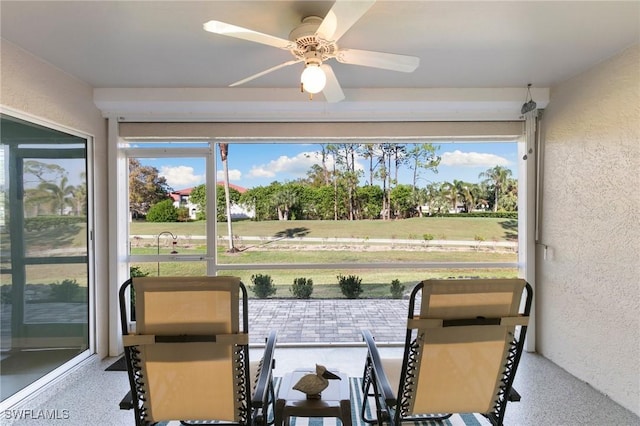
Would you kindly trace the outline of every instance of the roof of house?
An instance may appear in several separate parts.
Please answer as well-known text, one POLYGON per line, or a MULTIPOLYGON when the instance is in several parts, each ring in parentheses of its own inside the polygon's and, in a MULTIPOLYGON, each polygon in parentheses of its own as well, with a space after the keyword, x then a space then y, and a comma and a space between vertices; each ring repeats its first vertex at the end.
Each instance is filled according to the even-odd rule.
MULTIPOLYGON (((189 196, 194 188, 190 187, 191 188, 187 188, 178 190, 170 192, 169 196, 175 201, 179 201, 180 197, 185 196, 189 196)), ((237 191, 242 194, 247 191, 247 188, 242 187, 231 183, 229 183, 229 187, 237 191)), ((217 181, 217 185, 223 186, 225 181, 217 181)))
MULTIPOLYGON (((231 183, 229 183, 229 187, 236 190, 237 191, 242 194, 243 193, 247 191, 247 188, 242 187, 231 183)), ((224 181, 218 181, 217 184, 218 185, 222 186, 224 185, 224 181)))

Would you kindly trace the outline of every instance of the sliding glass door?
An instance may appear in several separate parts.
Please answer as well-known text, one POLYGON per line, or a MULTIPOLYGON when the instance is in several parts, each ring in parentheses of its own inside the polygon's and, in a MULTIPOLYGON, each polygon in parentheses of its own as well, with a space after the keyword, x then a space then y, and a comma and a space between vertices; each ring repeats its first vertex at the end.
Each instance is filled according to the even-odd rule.
POLYGON ((48 128, 2 114, 1 129, 0 161, 2 202, 0 213, 0 244, 1 344, 0 377, 2 402, 57 368, 89 350, 90 335, 89 326, 90 279, 89 266, 90 229, 88 220, 90 199, 87 182, 87 139, 48 128))

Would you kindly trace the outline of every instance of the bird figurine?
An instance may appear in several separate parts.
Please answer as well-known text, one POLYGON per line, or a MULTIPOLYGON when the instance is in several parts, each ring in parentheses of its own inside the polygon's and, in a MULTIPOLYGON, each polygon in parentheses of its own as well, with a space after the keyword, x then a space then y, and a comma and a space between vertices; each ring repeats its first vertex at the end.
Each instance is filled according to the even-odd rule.
POLYGON ((329 371, 322 365, 316 364, 316 370, 315 374, 312 373, 304 375, 293 387, 294 390, 297 390, 306 394, 308 399, 321 399, 321 392, 329 386, 329 380, 334 379, 342 380, 339 376, 329 371))

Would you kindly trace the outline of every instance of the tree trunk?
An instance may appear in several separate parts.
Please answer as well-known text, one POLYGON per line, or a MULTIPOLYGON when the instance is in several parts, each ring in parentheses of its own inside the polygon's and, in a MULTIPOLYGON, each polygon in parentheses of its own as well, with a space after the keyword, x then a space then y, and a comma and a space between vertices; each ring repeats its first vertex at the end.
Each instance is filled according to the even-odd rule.
POLYGON ((390 195, 392 187, 391 188, 392 183, 391 174, 391 163, 392 157, 390 152, 388 155, 387 161, 388 165, 387 171, 388 181, 388 187, 386 195, 387 199, 387 219, 391 220, 391 199, 390 195))
POLYGON ((338 203, 337 196, 338 198, 337 187, 337 181, 336 170, 335 159, 334 161, 333 171, 334 189, 334 220, 338 221, 338 203))
POLYGON ((323 169, 325 185, 329 185, 330 182, 329 173, 326 163, 326 158, 327 154, 325 145, 321 145, 321 151, 322 169, 323 169))
POLYGON ((373 185, 373 155, 372 152, 369 158, 369 183, 372 187, 373 185))
POLYGON ((228 156, 228 144, 226 143, 219 144, 221 155, 221 159, 223 164, 224 176, 225 203, 227 220, 228 240, 228 252, 233 253, 238 251, 234 245, 232 228, 231 207, 230 200, 229 181, 228 164, 227 160, 228 156))

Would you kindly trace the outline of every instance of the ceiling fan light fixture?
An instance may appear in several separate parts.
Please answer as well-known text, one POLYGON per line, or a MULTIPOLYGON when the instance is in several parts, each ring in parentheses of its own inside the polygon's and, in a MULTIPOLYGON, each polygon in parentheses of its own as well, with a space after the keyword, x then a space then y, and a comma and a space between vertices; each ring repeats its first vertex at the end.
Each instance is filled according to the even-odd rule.
POLYGON ((295 58, 230 84, 232 88, 285 67, 303 62, 306 68, 302 71, 300 88, 302 92, 307 92, 312 100, 313 95, 322 91, 326 102, 338 102, 346 98, 331 67, 326 61, 334 60, 340 63, 404 72, 413 72, 418 66, 420 61, 418 57, 366 50, 338 48, 339 40, 372 6, 377 0, 334 0, 334 4, 324 18, 317 16, 307 16, 289 34, 289 40, 215 20, 204 23, 204 29, 213 33, 287 50, 295 58))
POLYGON ((314 94, 321 92, 324 88, 326 83, 326 76, 324 72, 320 67, 319 64, 312 64, 307 65, 302 73, 301 77, 301 81, 303 90, 309 93, 314 94))

